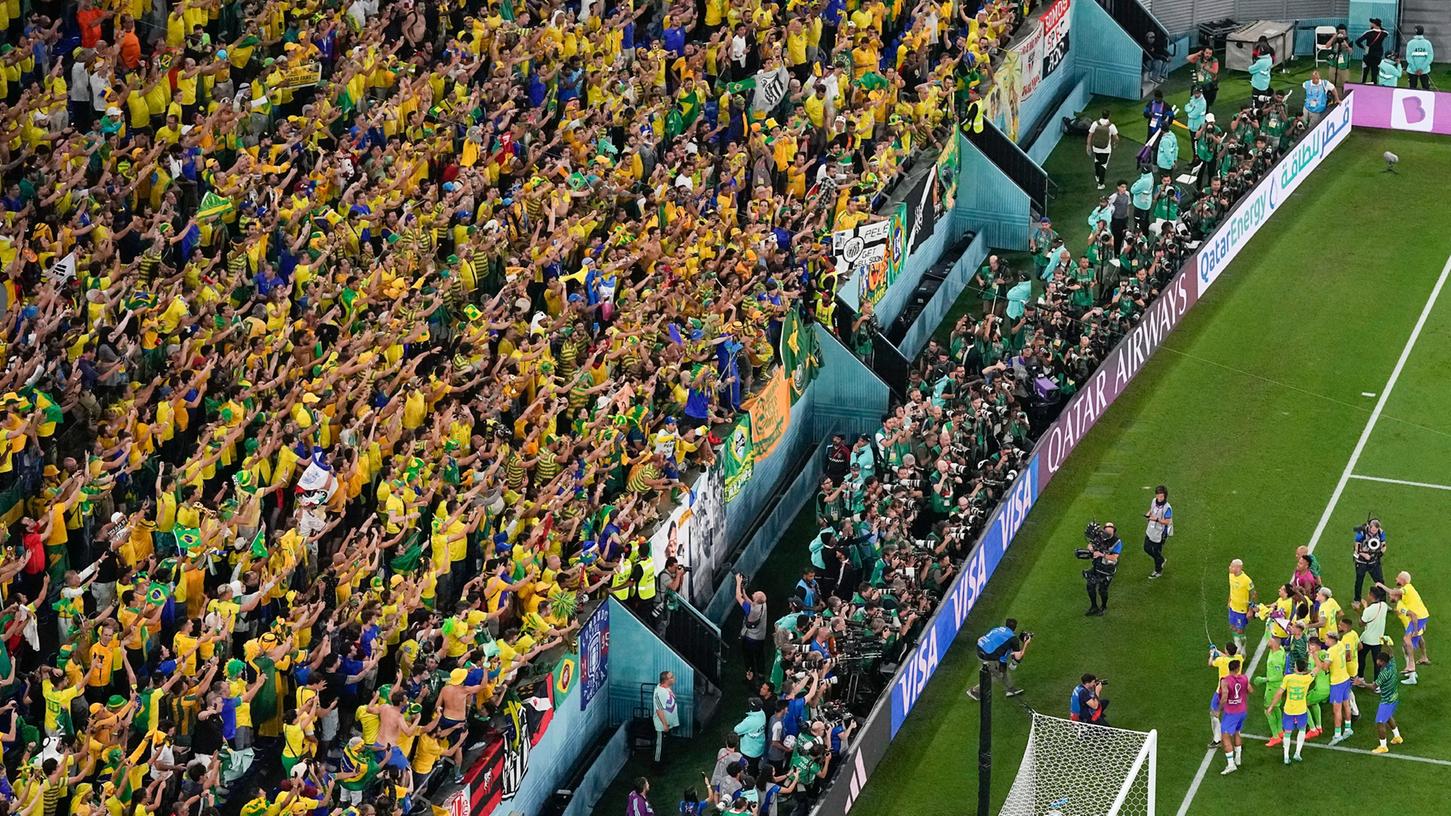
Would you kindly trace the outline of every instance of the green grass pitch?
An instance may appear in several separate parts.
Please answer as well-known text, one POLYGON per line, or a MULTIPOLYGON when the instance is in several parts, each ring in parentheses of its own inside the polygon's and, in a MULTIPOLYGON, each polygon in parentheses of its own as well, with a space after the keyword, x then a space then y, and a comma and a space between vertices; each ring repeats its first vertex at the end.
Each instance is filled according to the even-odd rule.
MULTIPOLYGON (((1359 130, 1276 213, 1067 462, 1039 500, 972 617, 853 809, 864 814, 963 816, 976 807, 978 707, 962 694, 977 675, 973 638, 1009 614, 1039 634, 1016 679, 1028 692, 1017 699, 1045 713, 1066 717, 1068 694, 1085 670, 1109 677, 1114 726, 1159 732, 1156 813, 1176 815, 1205 756, 1213 671, 1204 665, 1205 619, 1216 642, 1227 639, 1225 571, 1231 558, 1242 558, 1263 599, 1292 572, 1295 547, 1310 542, 1451 252, 1451 141, 1359 130), (1087 602, 1073 551, 1088 520, 1117 520, 1126 544, 1106 618, 1083 618, 1087 602), (1157 482, 1170 485, 1177 521, 1165 576, 1153 582, 1141 547, 1141 515, 1157 482), (1384 149, 1401 155, 1399 175, 1381 173, 1384 149)), ((1442 618, 1451 618, 1451 490, 1350 478, 1335 501, 1317 549, 1327 583, 1347 607, 1353 586, 1349 530, 1374 511, 1391 533, 1387 571, 1410 570, 1429 607, 1431 657, 1418 686, 1403 688, 1399 718, 1406 740, 1390 757, 1306 747, 1304 764, 1284 767, 1278 750, 1247 741, 1243 771, 1223 778, 1218 751, 1186 813, 1201 816, 1284 810, 1300 797, 1310 812, 1340 813, 1380 804, 1403 816, 1451 812, 1445 793, 1451 778, 1451 659, 1442 618)), ((1440 293, 1352 470, 1353 475, 1451 486, 1451 292, 1440 293)), ((999 694, 995 699, 993 807, 999 807, 1014 777, 1027 739, 1027 715, 999 694)), ((1358 691, 1363 718, 1347 747, 1364 752, 1375 746, 1372 695, 1358 691)), ((1267 728, 1252 704, 1247 732, 1262 734, 1267 728)), ((1257 645, 1264 627, 1252 623, 1248 643, 1257 645)))

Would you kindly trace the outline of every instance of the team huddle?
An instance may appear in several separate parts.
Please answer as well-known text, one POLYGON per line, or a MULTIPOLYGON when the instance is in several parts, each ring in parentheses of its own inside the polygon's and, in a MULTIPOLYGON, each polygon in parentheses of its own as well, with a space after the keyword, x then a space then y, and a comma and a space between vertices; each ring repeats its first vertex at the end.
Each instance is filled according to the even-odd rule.
POLYGON ((1424 639, 1429 613, 1408 572, 1401 571, 1390 586, 1383 583, 1380 566, 1385 536, 1377 521, 1369 538, 1357 531, 1357 585, 1363 571, 1375 580, 1365 597, 1354 600, 1350 616, 1321 579, 1319 562, 1306 546, 1297 550, 1297 565, 1292 579, 1278 586, 1276 599, 1261 603, 1255 585, 1238 558, 1229 563, 1228 619, 1234 637, 1222 650, 1210 644, 1208 664, 1218 672, 1217 686, 1210 702, 1213 742, 1224 750, 1227 776, 1242 766, 1242 742, 1253 690, 1260 688, 1271 747, 1282 746, 1284 764, 1301 761, 1304 742, 1322 736, 1328 724, 1333 724, 1331 746, 1350 738, 1360 711, 1353 689, 1360 688, 1374 693, 1378 702, 1375 715, 1378 744, 1371 753, 1382 754, 1403 740, 1396 718, 1401 686, 1416 685, 1418 665, 1430 664, 1424 639), (1244 633, 1251 617, 1266 622, 1262 653, 1247 656, 1244 633), (1404 668, 1399 671, 1386 628, 1391 613, 1401 621, 1404 668), (1373 566, 1362 569, 1365 540, 1375 545, 1373 566), (1263 658, 1262 674, 1253 675, 1263 658), (1328 702, 1329 720, 1322 708, 1328 702))

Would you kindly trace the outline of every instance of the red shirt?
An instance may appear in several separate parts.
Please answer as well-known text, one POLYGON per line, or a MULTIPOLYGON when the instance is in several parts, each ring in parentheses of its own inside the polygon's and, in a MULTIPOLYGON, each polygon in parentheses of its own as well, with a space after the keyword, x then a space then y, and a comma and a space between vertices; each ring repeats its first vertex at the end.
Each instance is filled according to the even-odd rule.
POLYGON ((76 17, 80 32, 81 43, 83 47, 91 48, 95 46, 101 37, 101 23, 107 13, 103 10, 93 9, 77 11, 76 17))

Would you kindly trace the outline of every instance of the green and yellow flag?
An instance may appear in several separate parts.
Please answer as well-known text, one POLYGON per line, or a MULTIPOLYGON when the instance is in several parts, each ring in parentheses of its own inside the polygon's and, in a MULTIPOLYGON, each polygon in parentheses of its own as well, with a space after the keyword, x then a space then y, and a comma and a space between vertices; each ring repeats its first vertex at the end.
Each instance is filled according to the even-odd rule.
POLYGON ((230 199, 224 198, 208 190, 201 199, 196 215, 199 220, 205 220, 224 216, 232 211, 233 205, 230 199))

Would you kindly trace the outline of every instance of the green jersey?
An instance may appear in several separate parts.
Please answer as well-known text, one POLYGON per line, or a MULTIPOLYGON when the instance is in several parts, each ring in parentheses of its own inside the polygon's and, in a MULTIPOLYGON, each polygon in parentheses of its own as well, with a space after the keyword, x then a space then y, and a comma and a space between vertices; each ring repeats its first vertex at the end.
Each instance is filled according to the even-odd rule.
POLYGON ((1284 650, 1275 650, 1266 653, 1265 675, 1260 679, 1265 684, 1264 693, 1266 701, 1272 699, 1279 688, 1284 675, 1286 656, 1284 650))
POLYGON ((1376 686, 1381 704, 1398 703, 1400 679, 1396 666, 1395 660, 1391 659, 1387 664, 1378 674, 1376 680, 1376 686))

